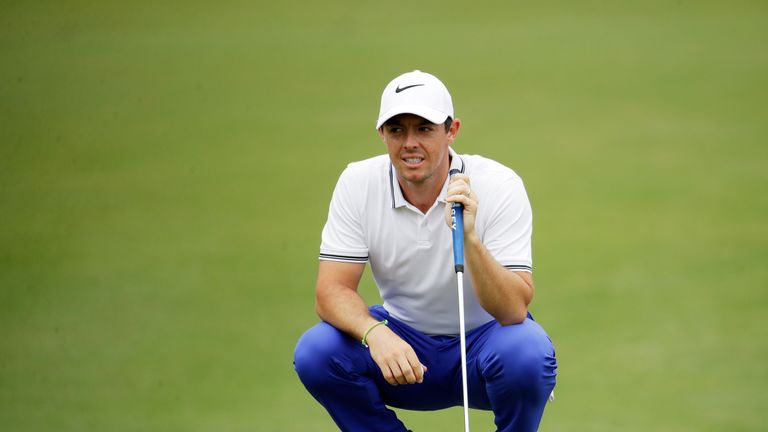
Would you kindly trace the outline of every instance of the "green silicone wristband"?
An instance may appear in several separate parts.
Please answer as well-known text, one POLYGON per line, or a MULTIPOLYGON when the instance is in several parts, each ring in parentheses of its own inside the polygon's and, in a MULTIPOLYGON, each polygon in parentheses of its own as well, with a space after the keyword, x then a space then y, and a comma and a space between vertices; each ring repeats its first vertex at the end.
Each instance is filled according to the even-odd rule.
POLYGON ((383 325, 387 326, 389 321, 385 319, 374 324, 370 327, 367 329, 362 338, 361 342, 364 347, 368 348, 367 339, 367 337, 372 330, 377 327, 381 325, 383 325))

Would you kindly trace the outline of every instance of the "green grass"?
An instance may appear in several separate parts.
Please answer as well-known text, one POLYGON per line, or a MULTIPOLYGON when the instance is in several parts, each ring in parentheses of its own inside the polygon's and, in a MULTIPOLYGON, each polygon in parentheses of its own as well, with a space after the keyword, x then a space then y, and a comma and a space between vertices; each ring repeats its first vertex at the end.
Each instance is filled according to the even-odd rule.
MULTIPOLYGON (((546 409, 542 431, 760 431, 768 429, 767 395, 768 261, 768 105, 768 7, 762 2, 562 2, 532 5, 519 2, 331 2, 308 3, 104 2, 2 2, 0 20, 0 426, 8 431, 306 431, 335 431, 331 420, 303 389, 291 367, 294 340, 314 322, 313 289, 319 238, 333 184, 346 163, 384 152, 373 130, 381 89, 394 75, 417 68, 439 75, 451 89, 462 126, 456 150, 486 155, 509 165, 523 176, 534 208, 534 254, 537 295, 531 309, 556 343, 560 365, 556 401, 546 409)), ((461 409, 432 413, 398 413, 417 432, 460 429, 461 409)), ((490 413, 472 412, 475 430, 493 430, 490 413)), ((369 274, 361 290, 371 302, 378 300, 369 274)))

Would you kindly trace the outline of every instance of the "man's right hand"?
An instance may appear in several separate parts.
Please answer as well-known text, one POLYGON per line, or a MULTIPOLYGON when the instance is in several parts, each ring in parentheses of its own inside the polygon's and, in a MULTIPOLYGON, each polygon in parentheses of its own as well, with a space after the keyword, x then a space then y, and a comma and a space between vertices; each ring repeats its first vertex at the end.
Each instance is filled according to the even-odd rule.
POLYGON ((379 367, 386 381, 391 385, 399 385, 421 383, 427 369, 419 360, 415 352, 411 346, 386 326, 378 326, 369 333, 366 339, 372 357, 379 367))
MULTIPOLYGON (((368 308, 356 290, 366 264, 329 261, 320 261, 316 289, 316 308, 320 318, 357 339, 363 336, 359 332, 362 328, 368 328, 378 322, 370 314, 368 308)), ((426 368, 420 362, 411 346, 384 325, 378 325, 367 334, 366 339, 372 357, 380 368, 385 379, 390 385, 422 383, 426 368)))

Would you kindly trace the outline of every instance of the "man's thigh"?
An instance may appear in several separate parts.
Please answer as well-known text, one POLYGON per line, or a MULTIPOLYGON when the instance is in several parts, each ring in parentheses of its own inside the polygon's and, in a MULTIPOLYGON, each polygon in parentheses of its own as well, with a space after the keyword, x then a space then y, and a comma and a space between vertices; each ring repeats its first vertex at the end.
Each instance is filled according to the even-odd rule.
POLYGON ((468 364, 470 392, 470 405, 482 409, 492 409, 494 399, 499 400, 508 398, 513 394, 538 398, 540 393, 547 397, 554 386, 557 366, 554 347, 549 337, 541 326, 530 317, 518 325, 501 326, 496 322, 489 323, 475 330, 468 335, 468 364))

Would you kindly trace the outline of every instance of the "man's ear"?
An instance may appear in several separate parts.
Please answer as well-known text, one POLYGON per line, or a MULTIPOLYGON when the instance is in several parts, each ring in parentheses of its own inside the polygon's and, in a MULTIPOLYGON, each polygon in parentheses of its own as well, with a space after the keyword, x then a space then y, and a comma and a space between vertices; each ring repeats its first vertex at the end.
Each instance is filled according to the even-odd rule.
POLYGON ((451 142, 451 143, 455 140, 457 135, 460 128, 461 122, 457 117, 456 119, 454 119, 449 128, 448 133, 449 138, 451 142))

